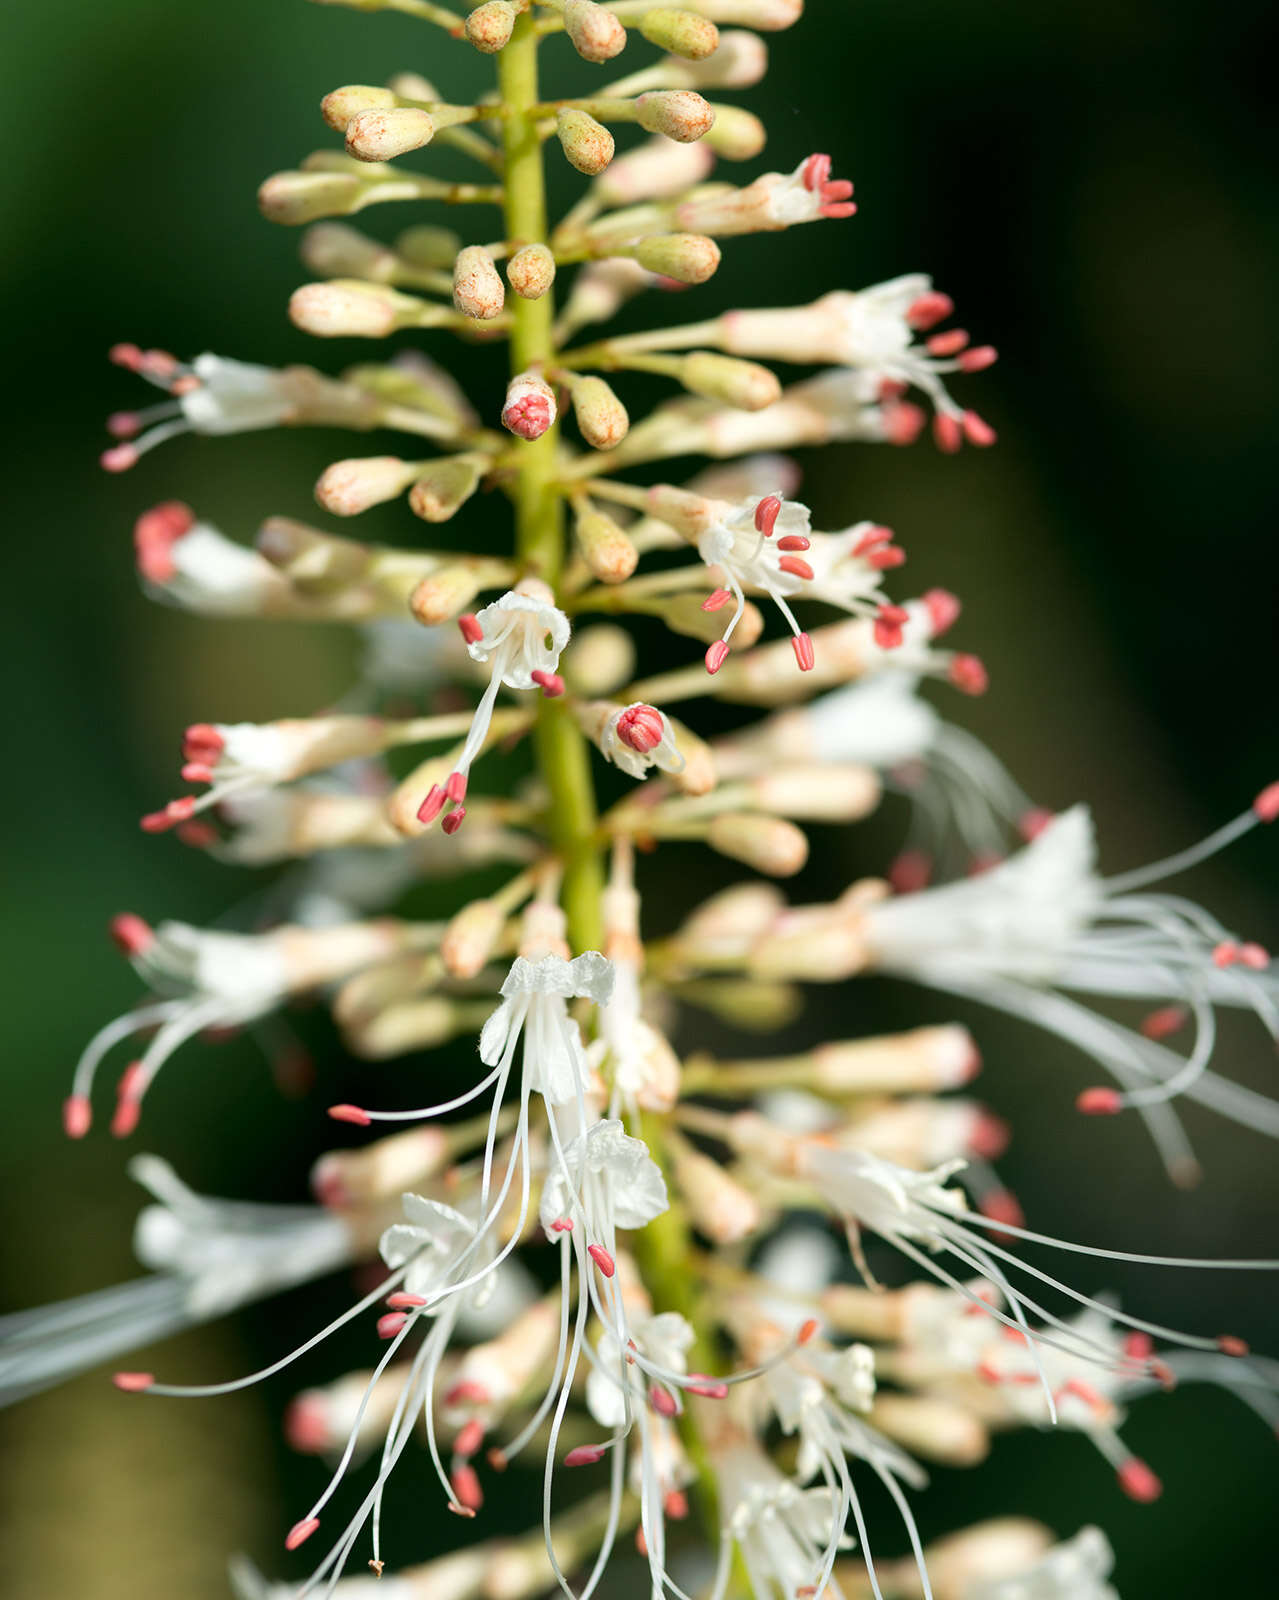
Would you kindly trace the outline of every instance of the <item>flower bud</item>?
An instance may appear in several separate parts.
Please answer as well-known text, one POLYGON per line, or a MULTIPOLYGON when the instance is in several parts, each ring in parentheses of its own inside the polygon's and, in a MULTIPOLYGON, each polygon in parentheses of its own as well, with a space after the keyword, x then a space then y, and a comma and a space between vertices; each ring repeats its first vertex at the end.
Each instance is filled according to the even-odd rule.
POLYGON ((394 1417, 408 1377, 408 1363, 391 1366, 375 1383, 372 1371, 353 1372, 324 1387, 304 1390, 290 1404, 285 1420, 285 1434, 292 1447, 306 1454, 340 1453, 354 1430, 355 1448, 367 1451, 383 1438, 394 1417))
POLYGON ((301 255, 306 266, 318 275, 326 278, 343 277, 390 282, 395 267, 395 255, 383 245, 344 223, 321 222, 309 227, 302 240, 301 255))
POLYGON ((433 1048, 448 1042, 465 1022, 455 1001, 443 996, 428 995, 391 1006, 374 1015, 343 1027, 343 1040, 352 1052, 364 1059, 385 1060, 416 1050, 433 1048))
POLYGON ((591 324, 609 320, 634 295, 652 284, 652 276, 636 262, 625 257, 614 257, 585 264, 574 278, 562 319, 569 332, 591 324))
POLYGON ((422 303, 381 286, 365 284, 355 280, 335 280, 330 282, 304 285, 291 296, 288 315, 297 327, 317 337, 384 337, 404 326, 413 325, 422 303))
POLYGON ((394 1199, 407 1190, 416 1190, 441 1172, 450 1157, 450 1144, 445 1130, 435 1123, 385 1137, 361 1149, 334 1151, 321 1155, 311 1168, 311 1188, 319 1202, 333 1209, 345 1209, 387 1199, 394 1199))
POLYGON ((881 796, 880 780, 871 768, 849 763, 810 766, 786 765, 767 770, 749 783, 751 803, 764 811, 798 819, 838 823, 860 820, 874 810, 881 796))
POLYGON ((471 12, 465 20, 465 33, 469 42, 481 52, 490 54, 500 52, 510 40, 517 14, 516 8, 506 0, 486 0, 486 2, 471 12))
POLYGON ((436 225, 422 224, 408 228, 397 236, 394 247, 397 254, 407 262, 415 266, 439 270, 450 270, 462 246, 458 235, 450 229, 436 225))
POLYGON ((629 417, 625 407, 609 384, 602 377, 591 375, 574 380, 571 393, 576 422, 584 440, 596 450, 609 450, 619 444, 629 429, 629 417))
POLYGON ((509 381, 502 417, 503 426, 516 435, 530 441, 540 438, 556 422, 557 408, 554 391, 548 383, 535 373, 526 372, 517 375, 509 381))
POLYGON ((863 919, 852 912, 842 916, 823 907, 808 911, 794 910, 779 919, 775 927, 759 939, 750 952, 750 969, 762 975, 818 982, 835 982, 856 975, 866 968, 870 960, 863 919))
POLYGON ((703 235, 689 233, 654 234, 640 241, 635 250, 636 259, 647 269, 685 284, 696 285, 706 282, 713 276, 721 261, 721 252, 715 241, 703 235))
POLYGON ((702 142, 679 144, 662 137, 656 137, 615 159, 596 185, 595 194, 608 206, 621 206, 674 197, 701 183, 708 177, 714 162, 713 152, 702 142))
POLYGON ((584 698, 602 698, 610 695, 633 677, 636 659, 634 643, 627 629, 611 623, 597 623, 580 629, 574 633, 573 649, 563 657, 562 670, 572 694, 584 698))
MULTIPOLYGON (((723 615, 704 610, 701 595, 682 593, 661 600, 653 609, 671 631, 707 644, 719 639, 723 632, 723 615)), ((741 650, 748 650, 761 638, 764 628, 764 618, 758 606, 748 599, 733 636, 734 645, 741 650)))
POLYGON ((683 1140, 670 1141, 675 1182, 685 1201, 693 1225, 716 1245, 725 1246, 741 1242, 760 1228, 762 1213, 758 1200, 721 1165, 683 1140))
POLYGON ((747 813, 720 815, 711 821, 706 838, 710 847, 719 853, 739 861, 768 876, 787 877, 799 872, 808 860, 808 842, 806 836, 793 824, 782 819, 747 813))
POLYGON ((692 90, 653 91, 642 95, 636 101, 637 121, 649 133, 659 133, 680 143, 690 143, 704 136, 716 121, 717 114, 703 97, 692 90))
POLYGON ((369 162, 389 161, 428 144, 434 135, 435 125, 429 113, 419 108, 400 107, 387 110, 371 109, 361 111, 351 118, 346 127, 345 147, 348 153, 357 159, 369 162))
POLYGON ((378 504, 394 499, 408 487, 420 470, 420 463, 406 462, 392 455, 367 458, 352 458, 332 463, 315 484, 315 498, 323 508, 338 516, 356 515, 378 504))
POLYGON ((483 463, 474 456, 446 457, 431 464, 416 478, 409 495, 409 504, 414 514, 429 522, 440 523, 451 519, 465 502, 474 494, 482 476, 483 463))
POLYGON ((391 89, 366 85, 347 85, 331 91, 321 102, 322 116, 329 127, 338 132, 345 132, 352 118, 367 110, 387 111, 395 107, 397 96, 391 89))
MULTIPOLYGON (((409 603, 410 609, 419 622, 431 626, 452 620, 472 602, 481 589, 483 576, 467 563, 460 561, 444 566, 421 581, 412 592, 409 603)), ((423 795, 418 794, 417 799, 419 804, 423 795)))
POLYGON ((550 288, 554 281, 556 270, 553 255, 545 244, 533 243, 518 250, 510 258, 507 264, 507 278, 513 290, 522 298, 532 300, 540 299, 550 288))
POLYGON ((948 1400, 927 1396, 883 1392, 875 1398, 868 1420, 872 1425, 911 1453, 940 1464, 958 1467, 974 1466, 984 1460, 990 1449, 990 1434, 980 1420, 970 1412, 948 1400))
POLYGON ((639 22, 639 30, 649 42, 680 57, 692 60, 702 60, 715 52, 719 43, 719 32, 715 24, 696 12, 671 8, 659 8, 643 14, 639 22))
MULTIPOLYGON (((466 316, 481 320, 491 320, 502 311, 504 304, 504 291, 501 278, 492 257, 482 246, 467 246, 459 252, 453 265, 453 299, 455 307, 466 316)), ((504 4, 504 0, 494 0, 499 4, 504 4)))
POLYGON ((791 27, 799 18, 803 9, 803 0, 698 0, 701 13, 714 21, 736 24, 768 31, 779 31, 791 27))
POLYGON ((572 166, 587 176, 594 176, 605 170, 613 158, 615 143, 610 131, 586 112, 578 109, 561 109, 558 114, 556 132, 566 157, 572 166))
POLYGON ((620 583, 632 575, 638 562, 638 551, 624 530, 602 512, 590 510, 576 518, 575 533, 579 550, 593 576, 600 582, 611 584, 620 583))
POLYGON ((781 893, 770 884, 744 883, 715 894, 701 904, 682 924, 675 938, 679 947, 704 957, 703 965, 736 964, 745 950, 769 929, 786 907, 781 893))
POLYGON ((270 176, 259 188, 257 196, 260 212, 268 220, 290 226, 311 222, 324 217, 343 214, 351 210, 364 192, 364 186, 355 175, 317 171, 289 171, 270 176))
POLYGON ((454 978, 469 979, 477 976, 493 954, 506 922, 506 913, 495 900, 479 899, 463 907, 450 920, 441 941, 440 952, 446 969, 454 978))
POLYGON ((960 1024, 918 1028, 898 1034, 823 1044, 812 1052, 813 1069, 809 1080, 813 1088, 834 1096, 942 1091, 970 1082, 980 1067, 980 1058, 970 1034, 960 1024))
POLYGON ((710 793, 715 787, 718 780, 717 764, 711 747, 685 724, 674 717, 667 717, 678 749, 684 758, 684 766, 681 772, 671 774, 671 781, 682 792, 692 797, 710 793))
POLYGON ((746 980, 717 979, 683 986, 680 997, 707 1010, 734 1029, 773 1033, 792 1024, 804 1012, 803 992, 794 984, 773 982, 762 976, 746 980))
POLYGON ((718 155, 730 160, 741 161, 753 159, 761 153, 767 141, 767 132, 759 118, 738 106, 717 105, 709 109, 714 123, 706 137, 709 146, 718 155))
POLYGON ((718 49, 696 71, 696 87, 710 87, 718 89, 740 89, 752 87, 760 82, 766 74, 768 65, 768 46, 757 34, 739 28, 720 33, 718 49))
POLYGON ((1054 1543, 1053 1535, 1042 1525, 1024 1518, 1002 1518, 983 1522, 929 1544, 925 1557, 937 1600, 962 1600, 962 1596, 1001 1580, 1021 1577, 1041 1560, 1054 1543))
POLYGON ((706 351, 696 351, 684 358, 681 364, 680 381, 684 387, 694 393, 749 411, 762 410, 776 402, 781 396, 781 384, 773 372, 762 365, 706 351))
POLYGON ((583 59, 598 64, 614 58, 624 49, 626 42, 626 29, 616 16, 591 0, 569 0, 563 11, 565 29, 576 51, 583 59))

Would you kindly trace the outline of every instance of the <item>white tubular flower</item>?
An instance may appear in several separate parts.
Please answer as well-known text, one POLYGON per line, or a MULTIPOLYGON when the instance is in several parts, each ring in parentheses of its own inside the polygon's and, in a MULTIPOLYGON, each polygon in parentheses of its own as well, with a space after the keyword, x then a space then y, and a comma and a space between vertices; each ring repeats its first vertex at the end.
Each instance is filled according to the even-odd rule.
POLYGON ((495 1254, 491 1234, 479 1235, 476 1222, 449 1205, 408 1192, 401 1198, 405 1221, 388 1226, 380 1239, 379 1250, 385 1265, 393 1271, 404 1268, 402 1284, 405 1294, 421 1298, 423 1315, 436 1315, 448 1290, 449 1280, 460 1258, 468 1260, 471 1274, 480 1278, 469 1299, 478 1307, 483 1306, 495 1287, 495 1276, 486 1270, 495 1254))
POLYGON ((634 1123, 641 1109, 669 1111, 679 1096, 680 1062, 665 1036, 642 1017, 639 967, 631 960, 614 960, 614 985, 610 1001, 600 1012, 598 1037, 587 1050, 587 1062, 593 1067, 608 1066, 611 1077, 610 1116, 617 1117, 624 1109, 634 1123))
POLYGON ((524 1092, 539 1092, 551 1106, 573 1101, 585 1091, 586 1063, 577 1025, 567 1015, 567 1000, 586 997, 599 1006, 607 1006, 612 992, 613 965, 597 952, 588 952, 569 961, 550 954, 534 962, 517 956, 501 988, 502 1003, 486 1022, 480 1036, 479 1051, 483 1064, 496 1068, 513 1057, 518 1040, 523 1039, 524 1092))
POLYGON ((476 614, 462 616, 458 622, 472 660, 490 665, 490 682, 479 703, 458 764, 443 786, 433 784, 418 810, 418 820, 427 825, 449 807, 441 825, 447 833, 454 833, 465 817, 465 799, 470 767, 485 745, 499 689, 504 685, 517 690, 541 689, 549 698, 564 693, 564 682, 558 674, 559 658, 569 640, 571 630, 567 616, 553 604, 551 594, 544 584, 530 578, 476 614))
POLYGON ((830 179, 831 157, 817 153, 806 158, 791 174, 766 173, 745 188, 709 189, 705 194, 693 196, 676 210, 676 224, 681 228, 720 237, 783 229, 827 218, 847 218, 856 212, 851 181, 830 179))
POLYGON ((198 521, 190 508, 179 502, 166 502, 143 514, 135 524, 134 538, 137 568, 148 596, 194 612, 214 616, 256 616, 291 607, 292 592, 286 577, 257 551, 228 540, 215 526, 198 521))
POLYGON ((811 642, 796 620, 785 597, 800 594, 811 571, 796 552, 809 549, 810 519, 807 507, 775 494, 750 498, 735 506, 725 503, 717 519, 695 539, 701 560, 724 575, 724 586, 715 590, 702 608, 712 611, 722 608, 731 598, 736 606, 722 636, 706 652, 707 672, 717 672, 729 654, 731 636, 744 614, 746 589, 763 591, 777 604, 792 632, 795 655, 801 670, 811 670, 814 661, 811 642))
POLYGON ((685 761, 679 750, 668 717, 655 707, 638 701, 612 713, 600 734, 599 746, 605 757, 628 775, 638 780, 645 778, 652 767, 674 774, 684 771, 685 761))
POLYGON ((632 1315, 627 1323, 634 1350, 622 1345, 614 1332, 605 1329, 596 1345, 596 1359, 586 1383, 586 1406, 597 1423, 610 1430, 626 1426, 632 1406, 649 1404, 643 1362, 684 1377, 687 1373, 687 1352, 695 1340, 694 1330, 682 1316, 673 1312, 656 1315, 632 1315), (629 1361, 628 1354, 638 1354, 640 1361, 629 1361))
POLYGON ((778 1596, 821 1595, 826 1589, 838 1550, 850 1547, 853 1540, 844 1533, 837 1492, 832 1486, 805 1490, 781 1473, 750 1438, 731 1433, 721 1449, 711 1448, 720 1500, 722 1528, 719 1563, 713 1597, 719 1600, 727 1588, 734 1544, 739 1550, 755 1600, 774 1600, 778 1596))
POLYGON ((592 1242, 587 1250, 601 1249, 610 1259, 607 1266, 600 1264, 606 1276, 610 1276, 617 1229, 640 1228, 667 1209, 669 1203, 664 1178, 643 1141, 626 1134, 620 1121, 604 1118, 570 1141, 553 1164, 544 1182, 540 1213, 543 1228, 550 1236, 572 1230, 581 1221, 592 1242))
POLYGON ((135 1228, 134 1249, 138 1260, 157 1274, 51 1306, 0 1318, 0 1407, 194 1325, 330 1272, 352 1261, 364 1244, 358 1223, 316 1207, 252 1204, 197 1195, 178 1179, 167 1163, 153 1156, 138 1156, 129 1165, 129 1174, 159 1202, 142 1209, 135 1228))
POLYGON ((1113 1552, 1104 1534, 1097 1527, 1085 1527, 1072 1539, 1056 1546, 1033 1567, 1015 1576, 978 1583, 966 1593, 965 1600, 1119 1600, 1118 1592, 1106 1579, 1111 1575, 1114 1563, 1113 1552))

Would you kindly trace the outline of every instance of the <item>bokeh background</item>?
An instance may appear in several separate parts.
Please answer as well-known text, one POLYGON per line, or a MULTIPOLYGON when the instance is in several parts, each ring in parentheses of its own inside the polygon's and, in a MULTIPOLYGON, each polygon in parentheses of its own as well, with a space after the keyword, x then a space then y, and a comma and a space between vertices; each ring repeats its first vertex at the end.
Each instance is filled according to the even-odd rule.
MULTIPOLYGON (((925 267, 958 300, 960 322, 1002 349, 1000 366, 963 390, 1000 431, 999 449, 945 460, 931 449, 839 449, 805 463, 819 526, 869 516, 897 527, 918 579, 963 593, 962 643, 987 657, 994 687, 984 702, 947 700, 950 713, 990 741, 1043 804, 1092 800, 1108 868, 1123 868, 1195 838, 1277 775, 1274 700, 1277 214, 1262 1, 1016 0, 813 0, 801 28, 772 38, 774 70, 750 102, 770 128, 769 167, 823 148, 858 186, 854 222, 736 244, 696 309, 789 300, 925 267)), ((465 101, 488 82, 488 63, 413 21, 283 0, 47 0, 5 8, 0 76, 11 139, 0 173, 4 201, 6 622, 9 722, 2 916, 6 983, 0 1304, 16 1309, 128 1278, 136 1193, 122 1171, 127 1152, 100 1135, 68 1149, 57 1128, 71 1064, 89 1031, 132 1001, 136 986, 102 934, 116 909, 210 921, 258 885, 137 829, 136 818, 173 792, 180 729, 190 720, 263 719, 322 707, 349 683, 354 644, 336 630, 207 623, 150 606, 136 591, 128 533, 139 508, 175 495, 246 539, 265 513, 315 516, 308 486, 347 440, 304 432, 173 443, 122 480, 98 472, 103 415, 140 398, 102 356, 117 337, 268 361, 339 364, 367 354, 354 342, 318 350, 284 319, 285 297, 301 280, 296 236, 260 221, 252 197, 259 179, 327 142, 315 105, 329 87, 418 68, 465 101)), ((225 1551, 242 1547, 285 1575, 279 1537, 312 1495, 319 1469, 289 1456, 277 1429, 291 1379, 218 1403, 129 1402, 96 1373, 0 1416, 0 1589, 14 1600, 198 1600, 225 1594, 225 1551)), ((1024 1030, 885 982, 819 996, 811 1038, 962 1016, 976 1027, 988 1062, 981 1089, 1017 1128, 1005 1176, 1046 1231, 1134 1250, 1236 1255, 1276 1250, 1275 1152, 1251 1134, 1188 1112, 1208 1173, 1198 1193, 1170 1191, 1135 1122, 1083 1123, 1069 1107, 1094 1070, 1024 1030)), ((1273 1579, 1274 1439, 1231 1398, 1190 1389, 1139 1407, 1125 1435, 1167 1483, 1159 1506, 1132 1507, 1079 1437, 1008 1436, 979 1473, 939 1472, 918 1508, 927 1533, 1000 1511, 1037 1515, 1066 1533, 1094 1519, 1113 1537, 1124 1600, 1266 1592, 1273 1579)), ((149 1104, 140 1139, 207 1193, 294 1200, 334 1130, 319 1108, 336 1098, 413 1095, 416 1077, 468 1070, 467 1050, 378 1070, 348 1062, 319 1012, 299 1022, 321 1065, 313 1101, 281 1103, 249 1043, 189 1047, 149 1104)), ((1080 1287, 1115 1286, 1157 1318, 1279 1349, 1279 1320, 1268 1280, 1147 1270, 1105 1273, 1082 1264, 1080 1287)), ((149 1359, 196 1382, 250 1369, 314 1327, 349 1294, 336 1280, 173 1342, 149 1359)), ((1252 935, 1275 938, 1276 839, 1256 835, 1186 887, 1252 935)), ((420 1559, 472 1531, 443 1516, 425 1478, 401 1484, 393 1506, 396 1560, 420 1559)), ((823 837, 805 890, 885 863, 903 822, 891 812, 855 833, 823 837)), ((1227 1027, 1220 1066, 1260 1088, 1275 1085, 1275 1057, 1258 1027, 1227 1027)), ((500 549, 507 532, 498 502, 481 500, 448 531, 459 544, 500 549)), ((297 1369, 297 1387, 363 1361, 367 1341, 357 1337, 297 1369)), ((695 854, 652 864, 648 885, 718 881, 695 854)), ((368 519, 372 536, 408 543, 422 532, 405 508, 368 519)), ((501 393, 495 356, 461 356, 490 410, 501 393)), ((554 90, 583 80, 564 45, 546 52, 554 90)), ((388 235, 411 218, 387 208, 367 225, 388 235)))

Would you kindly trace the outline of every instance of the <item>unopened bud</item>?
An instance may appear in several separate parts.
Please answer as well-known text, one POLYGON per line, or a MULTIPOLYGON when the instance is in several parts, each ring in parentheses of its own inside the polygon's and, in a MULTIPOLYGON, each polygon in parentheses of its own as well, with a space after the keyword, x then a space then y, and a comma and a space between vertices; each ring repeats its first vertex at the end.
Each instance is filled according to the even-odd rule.
POLYGON ((629 427, 629 417, 625 407, 609 384, 601 377, 589 375, 573 381, 571 393, 576 422, 584 440, 595 449, 608 450, 619 444, 626 435, 629 427))
POLYGON ((563 11, 565 29, 576 51, 584 59, 596 64, 615 58, 624 49, 626 42, 626 30, 616 16, 591 0, 569 0, 563 11))
POLYGON ((721 258, 720 249, 713 239, 703 235, 687 233, 674 233, 650 236, 640 241, 635 250, 636 259, 647 269, 685 284, 696 285, 708 281, 718 268, 721 258))
POLYGON ((990 1435, 982 1422, 969 1411, 947 1400, 932 1397, 883 1392, 875 1400, 868 1419, 872 1425, 911 1453, 941 1464, 959 1467, 973 1466, 985 1459, 990 1447, 990 1435))
POLYGON ((410 609, 417 620, 427 625, 438 625, 455 617, 473 602, 481 587, 480 577, 470 565, 459 561, 444 566, 421 581, 412 592, 409 603, 410 609))
POLYGON ((609 206, 621 206, 674 197, 701 183, 708 177, 714 162, 713 153, 701 142, 680 144, 661 137, 656 137, 615 159, 596 185, 596 194, 609 206))
POLYGON ((699 0, 699 10, 706 16, 718 22, 731 23, 768 31, 779 31, 791 27, 799 18, 803 9, 803 0, 699 0))
POLYGON ((713 124, 707 135, 707 142, 714 152, 728 160, 743 161, 753 159, 762 152, 767 141, 767 131, 758 117, 740 107, 725 105, 717 105, 711 109, 713 124))
POLYGON ((930 1092, 951 1089, 971 1081, 980 1068, 980 1057, 968 1029, 956 1024, 918 1028, 898 1034, 823 1044, 813 1051, 812 1086, 830 1095, 895 1094, 916 1091, 930 1092))
POLYGON ((632 575, 638 562, 638 551, 624 530, 605 514, 592 510, 576 518, 575 529, 577 543, 583 559, 594 577, 604 583, 620 583, 632 575))
POLYGON ((540 438, 556 422, 557 408, 554 391, 547 382, 535 373, 526 372, 517 375, 509 381, 502 415, 503 426, 516 435, 530 441, 540 438))
MULTIPOLYGON (((660 607, 655 610, 667 627, 678 634, 709 644, 723 636, 723 613, 705 611, 701 595, 685 593, 663 598, 660 607)), ((748 599, 733 635, 734 645, 741 650, 748 650, 761 638, 764 628, 764 618, 758 606, 748 599)))
POLYGON ((749 411, 761 410, 775 403, 781 396, 781 383, 773 372, 760 364, 710 352, 698 351, 690 354, 682 360, 679 381, 691 392, 749 411))
POLYGON ((368 110, 389 110, 395 107, 397 95, 388 88, 366 85, 347 85, 331 91, 321 102, 321 113, 328 126, 338 132, 345 132, 352 118, 368 110))
POLYGON ((475 977, 482 969, 493 953, 506 921, 506 914, 498 903, 489 899, 479 899, 465 906, 452 917, 441 940, 440 952, 446 968, 453 977, 467 979, 475 977))
POLYGON ((289 302, 289 317, 297 327, 317 337, 384 337, 404 326, 411 325, 420 309, 420 302, 389 289, 352 280, 336 280, 331 282, 308 284, 294 292, 289 302))
POLYGON ((572 166, 587 176, 596 176, 607 168, 613 157, 615 146, 613 137, 609 130, 586 112, 579 109, 563 109, 558 112, 556 132, 566 157, 572 166))
POLYGON ((636 101, 637 121, 649 133, 659 133, 680 143, 688 143, 702 138, 715 123, 717 113, 699 93, 687 90, 653 91, 642 95, 636 101))
POLYGON ((738 89, 753 87, 766 75, 768 64, 768 47, 757 34, 739 28, 720 33, 718 49, 695 72, 695 86, 699 88, 738 89))
POLYGON ((451 999, 436 995, 427 995, 420 998, 389 1006, 383 1011, 348 1024, 343 1030, 344 1040, 353 1053, 365 1059, 384 1060, 416 1050, 436 1047, 452 1039, 458 1028, 458 1008, 451 999))
POLYGON ((507 264, 507 278, 513 290, 522 298, 532 300, 540 299, 550 288, 554 281, 556 269, 553 255, 545 244, 533 243, 518 250, 510 258, 507 264))
POLYGON ((309 228, 303 238, 301 248, 302 259, 308 268, 321 277, 349 277, 373 280, 388 281, 395 267, 395 255, 382 244, 346 224, 322 221, 309 228))
POLYGON ((575 631, 572 651, 563 656, 562 669, 572 693, 586 699, 607 697, 633 677, 636 659, 634 643, 628 631, 616 624, 600 622, 575 631))
POLYGON ((315 499, 325 509, 338 517, 356 515, 375 505, 394 499, 406 489, 420 471, 420 463, 406 462, 394 456, 352 458, 332 463, 315 484, 315 499))
POLYGON ((291 171, 276 174, 264 181, 256 194, 260 211, 267 220, 290 226, 311 222, 324 217, 344 214, 352 209, 364 191, 364 186, 356 175, 318 171, 291 171))
POLYGON ((762 975, 826 982, 841 981, 865 970, 870 958, 863 919, 852 912, 843 915, 818 907, 818 912, 792 911, 760 939, 750 952, 750 969, 762 975))
POLYGON ((445 271, 451 268, 462 246, 457 234, 450 229, 435 225, 423 224, 406 229, 398 235, 395 241, 395 251, 406 261, 416 266, 445 271))
MULTIPOLYGON (((502 281, 492 257, 482 246, 467 246, 458 253, 453 267, 453 301, 457 309, 467 316, 475 319, 490 320, 502 311, 504 304, 504 291, 502 281)), ((505 0, 495 0, 496 4, 505 0)))
POLYGON ((670 780, 683 793, 693 796, 708 794, 714 789, 718 780, 718 772, 714 753, 709 744, 678 719, 667 717, 679 752, 684 758, 684 767, 680 772, 670 774, 670 780))
POLYGON ((713 966, 724 960, 733 961, 739 952, 767 931, 785 908, 782 894, 769 884, 745 883, 717 893, 702 903, 683 923, 677 935, 679 945, 692 951, 703 950, 713 966))
POLYGON ((643 15, 639 22, 639 30, 649 42, 680 57, 692 60, 701 60, 714 53, 719 43, 719 31, 712 21, 695 12, 670 8, 658 8, 643 15))
POLYGON ((798 827, 782 819, 747 813, 720 815, 711 821, 707 834, 707 843, 720 854, 739 861, 768 876, 787 877, 800 871, 808 859, 808 840, 798 827))
POLYGON ((789 1026, 800 1016, 804 1008, 803 993, 796 985, 776 982, 760 977, 747 980, 716 980, 685 986, 681 996, 712 1013, 733 1028, 768 1034, 789 1026))
POLYGON ((474 494, 482 476, 482 462, 474 456, 457 456, 442 459, 432 463, 416 477, 409 495, 409 504, 415 514, 428 522, 439 523, 451 519, 465 502, 474 494))
POLYGON ((814 766, 787 765, 775 768, 760 775, 749 784, 751 802, 762 810, 793 818, 838 823, 860 820, 874 810, 880 800, 881 784, 872 768, 851 764, 830 764, 814 766))
POLYGON ((755 1232, 761 1224, 762 1212, 758 1200, 720 1164, 682 1140, 672 1141, 673 1176, 687 1206, 693 1225, 715 1244, 725 1246, 738 1243, 755 1232))
POLYGON ((311 1169, 311 1189, 321 1203, 333 1209, 349 1209, 417 1189, 441 1171, 449 1159, 450 1145, 442 1126, 431 1124, 386 1137, 360 1149, 329 1152, 319 1157, 311 1169))
POLYGON ((357 159, 369 162, 389 161, 428 144, 434 135, 435 125, 429 113, 419 108, 400 107, 391 109, 370 109, 359 112, 346 124, 346 151, 357 159))
POLYGON ((486 2, 471 12, 465 20, 465 33, 469 42, 483 53, 496 53, 502 50, 510 40, 517 14, 515 7, 506 0, 486 0, 486 2))

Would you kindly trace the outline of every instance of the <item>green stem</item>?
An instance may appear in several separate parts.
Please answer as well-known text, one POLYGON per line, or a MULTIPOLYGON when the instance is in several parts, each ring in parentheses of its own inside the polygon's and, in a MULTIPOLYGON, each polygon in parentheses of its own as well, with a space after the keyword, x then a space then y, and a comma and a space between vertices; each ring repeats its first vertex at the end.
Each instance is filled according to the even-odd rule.
MULTIPOLYGON (((534 740, 540 767, 549 792, 549 832, 564 869, 563 899, 572 944, 576 950, 601 947, 603 939, 601 908, 603 877, 597 834, 597 817, 588 746, 562 700, 542 699, 534 740)), ((531 11, 518 17, 511 40, 498 56, 499 91, 505 110, 503 144, 506 167, 504 213, 507 238, 515 245, 546 241, 547 219, 542 148, 533 111, 538 104, 537 29, 531 11)), ((557 590, 562 574, 565 547, 562 499, 556 485, 557 427, 551 427, 540 439, 519 446, 513 487, 517 554, 526 569, 557 590)), ((546 368, 555 357, 553 296, 549 293, 534 301, 511 296, 511 373, 546 368)))

